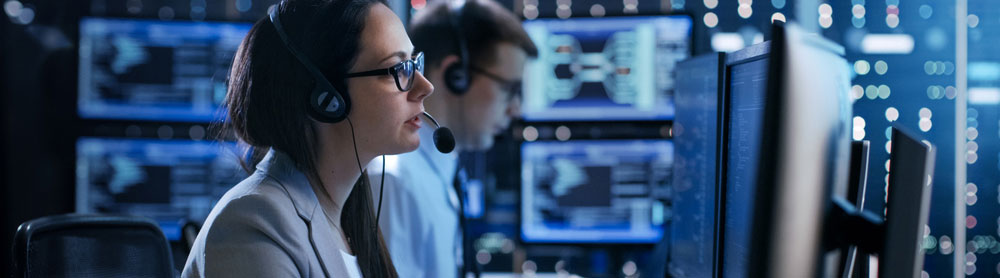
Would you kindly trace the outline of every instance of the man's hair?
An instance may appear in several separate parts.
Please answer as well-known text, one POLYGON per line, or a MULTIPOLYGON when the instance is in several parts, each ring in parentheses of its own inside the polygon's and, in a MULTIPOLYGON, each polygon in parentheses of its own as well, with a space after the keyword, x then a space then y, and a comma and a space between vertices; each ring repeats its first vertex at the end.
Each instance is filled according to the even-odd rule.
POLYGON ((461 9, 461 15, 457 22, 459 26, 457 31, 451 22, 452 12, 446 1, 437 1, 427 6, 416 14, 412 20, 409 32, 416 51, 424 51, 427 67, 436 68, 440 66, 443 59, 449 55, 459 55, 456 32, 462 32, 468 51, 470 61, 462 61, 471 66, 485 67, 492 66, 496 61, 495 53, 497 45, 504 42, 513 44, 521 48, 530 57, 537 57, 538 51, 536 47, 521 25, 521 21, 509 10, 492 0, 468 0, 461 9))

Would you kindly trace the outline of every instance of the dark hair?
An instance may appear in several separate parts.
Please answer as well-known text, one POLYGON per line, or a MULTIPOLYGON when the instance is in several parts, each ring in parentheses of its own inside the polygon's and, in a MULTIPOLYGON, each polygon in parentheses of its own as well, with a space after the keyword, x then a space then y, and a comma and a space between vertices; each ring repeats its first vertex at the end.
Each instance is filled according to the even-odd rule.
MULTIPOLYGON (((317 139, 312 120, 308 114, 308 98, 315 81, 303 65, 288 51, 268 18, 263 18, 255 23, 241 44, 234 59, 225 103, 228 110, 228 120, 223 126, 225 132, 230 132, 242 143, 249 146, 249 165, 244 165, 248 172, 261 161, 265 153, 272 148, 286 153, 301 171, 315 180, 319 180, 315 163, 317 139)), ((352 66, 358 56, 360 37, 370 9, 375 4, 386 4, 381 0, 288 0, 277 5, 284 30, 294 45, 309 58, 335 88, 346 94, 347 87, 343 77, 352 66)), ((350 247, 355 252, 363 277, 398 277, 380 232, 371 230, 375 227, 371 193, 367 172, 363 174, 356 183, 342 210, 341 225, 350 247)))
MULTIPOLYGON (((521 21, 509 10, 492 0, 468 0, 461 9, 461 15, 458 23, 468 49, 471 61, 462 61, 472 65, 482 67, 492 66, 496 60, 495 53, 497 45, 503 42, 511 43, 521 48, 530 57, 537 57, 538 51, 536 47, 521 25, 521 21)), ((432 68, 439 67, 445 56, 459 53, 455 29, 450 21, 452 16, 451 11, 446 1, 438 1, 427 6, 414 17, 408 32, 416 50, 424 52, 427 67, 432 68)))

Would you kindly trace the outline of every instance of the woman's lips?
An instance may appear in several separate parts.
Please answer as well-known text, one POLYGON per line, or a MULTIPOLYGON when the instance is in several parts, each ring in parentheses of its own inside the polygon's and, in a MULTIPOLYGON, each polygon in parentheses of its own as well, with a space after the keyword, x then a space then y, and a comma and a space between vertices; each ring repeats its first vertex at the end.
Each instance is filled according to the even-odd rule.
POLYGON ((405 122, 405 125, 418 129, 420 128, 422 122, 419 116, 416 116, 405 122))

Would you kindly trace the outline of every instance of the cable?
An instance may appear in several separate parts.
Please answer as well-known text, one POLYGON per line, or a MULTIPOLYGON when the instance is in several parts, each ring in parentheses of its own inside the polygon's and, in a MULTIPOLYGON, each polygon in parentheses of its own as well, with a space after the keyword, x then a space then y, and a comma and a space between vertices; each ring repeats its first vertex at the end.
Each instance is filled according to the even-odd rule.
POLYGON ((353 123, 352 123, 350 118, 348 117, 347 116, 347 120, 351 129, 352 141, 356 158, 357 164, 359 169, 359 173, 363 173, 364 172, 360 163, 360 159, 358 153, 355 134, 353 123))
MULTIPOLYGON (((380 186, 378 207, 376 220, 374 224, 373 230, 378 231, 379 220, 381 211, 382 198, 384 190, 385 166, 385 159, 383 154, 382 159, 382 172, 380 186)), ((360 173, 364 173, 360 163, 360 160, 357 148, 356 139, 353 123, 349 117, 346 117, 347 120, 351 129, 352 141, 354 148, 357 163, 360 173)))
POLYGON ((380 214, 381 210, 381 206, 384 193, 384 181, 386 173, 385 168, 385 158, 383 154, 382 157, 382 170, 380 186, 379 195, 379 200, 378 204, 376 222, 375 221, 376 230, 377 232, 377 227, 379 224, 380 214))

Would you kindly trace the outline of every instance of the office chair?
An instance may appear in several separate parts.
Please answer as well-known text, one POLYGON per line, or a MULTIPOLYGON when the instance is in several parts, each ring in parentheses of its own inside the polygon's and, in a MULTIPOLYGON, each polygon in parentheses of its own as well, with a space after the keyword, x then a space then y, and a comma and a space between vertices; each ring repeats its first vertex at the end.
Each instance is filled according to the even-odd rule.
POLYGON ((19 226, 15 236, 13 252, 15 277, 175 277, 172 258, 168 243, 163 233, 154 222, 145 218, 130 216, 66 214, 40 218, 28 221, 19 226))

